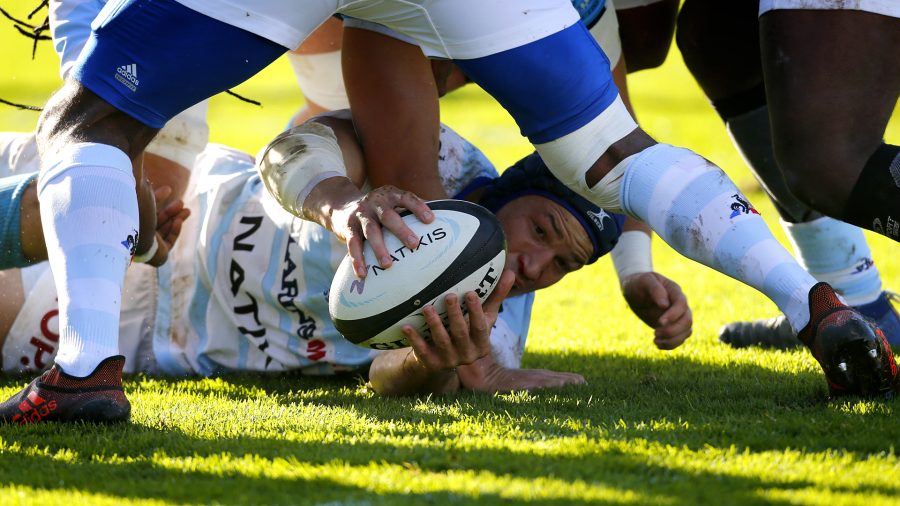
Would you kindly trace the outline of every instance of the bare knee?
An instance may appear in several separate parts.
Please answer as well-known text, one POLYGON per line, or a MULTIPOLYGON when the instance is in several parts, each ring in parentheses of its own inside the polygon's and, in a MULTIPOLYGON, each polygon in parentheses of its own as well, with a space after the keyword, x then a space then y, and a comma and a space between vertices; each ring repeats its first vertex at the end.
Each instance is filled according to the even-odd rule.
POLYGON ((774 140, 776 159, 790 191, 800 200, 817 211, 834 216, 842 213, 848 193, 855 183, 858 172, 865 163, 867 158, 845 144, 822 142, 780 142, 774 140))
POLYGON ((36 137, 40 154, 58 152, 71 143, 96 143, 109 145, 120 149, 135 160, 158 131, 143 124, 120 111, 76 81, 70 79, 50 98, 45 106, 37 125, 36 137))
POLYGON ((678 16, 676 42, 686 65, 709 99, 716 100, 729 97, 759 85, 763 79, 759 56, 758 28, 755 2, 722 2, 718 0, 686 0, 678 16))

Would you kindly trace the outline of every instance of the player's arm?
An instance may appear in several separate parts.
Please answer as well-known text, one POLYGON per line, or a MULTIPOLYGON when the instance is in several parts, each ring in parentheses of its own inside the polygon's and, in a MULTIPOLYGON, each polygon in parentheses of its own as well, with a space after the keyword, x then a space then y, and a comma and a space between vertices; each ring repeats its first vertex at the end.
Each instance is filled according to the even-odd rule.
POLYGON ((477 293, 467 292, 463 301, 453 294, 446 296, 446 325, 433 306, 423 308, 423 314, 431 332, 431 338, 428 342, 411 326, 407 325, 402 329, 411 347, 382 353, 375 358, 370 369, 370 383, 375 391, 382 395, 394 396, 436 393, 440 394, 455 391, 460 388, 460 379, 457 375, 457 368, 473 363, 490 355, 491 351, 490 338, 491 329, 498 316, 500 305, 514 283, 514 274, 505 270, 496 287, 482 306, 477 293), (467 308, 468 318, 463 313, 463 302, 467 308))
POLYGON ((360 278, 366 276, 366 267, 362 251, 363 242, 368 240, 382 267, 387 268, 392 264, 391 256, 385 247, 381 226, 387 228, 410 249, 418 248, 418 238, 400 217, 398 209, 408 209, 422 222, 429 223, 435 218, 423 200, 413 193, 393 186, 382 186, 365 194, 357 185, 364 179, 355 167, 364 165, 363 157, 354 136, 349 135, 344 126, 336 130, 318 118, 281 134, 263 149, 257 159, 257 169, 269 192, 283 208, 294 215, 319 224, 332 232, 347 244, 355 271, 360 278))
POLYGON ((427 200, 447 198, 436 166, 439 147, 439 114, 438 89, 432 65, 417 46, 370 30, 346 27, 344 31, 342 60, 345 83, 357 133, 364 153, 369 181, 373 187, 392 185, 412 192, 427 200))
POLYGON ((370 382, 374 390, 381 395, 397 396, 435 393, 440 394, 449 393, 463 388, 488 393, 517 390, 528 390, 584 383, 584 378, 578 374, 535 369, 514 369, 503 367, 495 361, 491 352, 490 335, 499 310, 499 304, 511 286, 514 278, 508 272, 483 307, 473 293, 467 294, 468 320, 454 297, 447 298, 448 322, 445 326, 431 307, 424 312, 432 334, 432 340, 427 342, 411 328, 404 330, 413 347, 383 353, 376 357, 370 369, 370 382))
POLYGON ((651 234, 649 228, 641 222, 628 218, 618 242, 612 253, 612 258, 620 283, 623 295, 635 315, 654 330, 654 342, 659 349, 670 350, 681 345, 692 334, 692 314, 685 295, 678 284, 661 274, 652 271, 651 234))
MULTIPOLYGON (((169 250, 177 238, 183 222, 189 214, 180 200, 175 201, 156 213, 156 200, 163 200, 169 196, 171 189, 161 188, 154 192, 148 183, 141 184, 141 189, 138 193, 138 200, 141 216, 152 213, 153 220, 141 220, 139 235, 147 234, 153 240, 140 242, 136 252, 136 259, 141 260, 141 254, 148 256, 142 260, 150 265, 159 266, 166 262, 169 250), (147 255, 153 247, 153 242, 157 242, 152 255, 147 255)), ((25 188, 22 197, 20 219, 20 239, 24 256, 28 260, 34 263, 47 260, 47 251, 42 228, 40 209, 35 180, 25 188)))

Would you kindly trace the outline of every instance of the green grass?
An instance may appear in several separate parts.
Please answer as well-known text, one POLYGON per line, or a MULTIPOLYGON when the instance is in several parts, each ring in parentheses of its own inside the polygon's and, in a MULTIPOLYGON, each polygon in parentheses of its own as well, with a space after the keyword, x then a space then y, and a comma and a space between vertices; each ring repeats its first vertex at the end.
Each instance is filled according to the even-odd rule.
MULTIPOLYGON (((378 399, 355 379, 263 378, 250 376, 184 380, 129 377, 125 386, 134 407, 132 423, 111 427, 84 426, 0 427, 0 504, 208 504, 293 503, 357 505, 411 503, 528 502, 559 505, 589 502, 617 504, 896 504, 900 499, 900 463, 895 446, 900 439, 899 404, 856 400, 826 401, 824 379, 808 353, 726 349, 716 343, 716 329, 727 322, 773 315, 774 305, 751 289, 682 258, 657 240, 654 247, 656 269, 681 283, 694 309, 694 335, 682 348, 669 353, 655 350, 650 333, 622 303, 610 263, 603 260, 539 295, 524 365, 577 371, 587 377, 588 386, 529 394, 483 396, 466 393, 442 398, 378 399)), ((663 68, 634 75, 632 91, 641 123, 659 140, 689 146, 724 167, 742 187, 753 188, 751 177, 676 53, 663 68)), ((287 64, 281 61, 236 91, 264 103, 260 109, 223 96, 212 101, 212 138, 252 152, 282 128, 293 109, 302 103, 287 64)), ((445 100, 444 120, 481 146, 500 167, 530 151, 507 115, 478 90, 467 90, 445 100)), ((49 45, 41 45, 37 62, 28 60, 28 43, 3 24, 0 28, 0 98, 38 104, 58 85, 49 45)), ((888 286, 899 287, 900 264, 895 243, 870 235, 876 260, 888 286)), ((30 130, 37 114, 0 107, 0 130, 30 130)), ((748 193, 778 236, 784 240, 771 204, 755 190, 748 193)), ((10 395, 25 382, 22 378, 0 379, 0 396, 10 395)), ((900 125, 895 114, 887 139, 900 141, 900 125)))

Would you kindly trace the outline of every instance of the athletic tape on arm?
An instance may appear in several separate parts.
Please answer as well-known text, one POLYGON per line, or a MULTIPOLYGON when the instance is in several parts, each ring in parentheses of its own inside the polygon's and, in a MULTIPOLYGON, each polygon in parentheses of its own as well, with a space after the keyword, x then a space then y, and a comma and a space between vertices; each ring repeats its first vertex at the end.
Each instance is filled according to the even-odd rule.
POLYGON ((284 132, 263 148, 257 158, 257 171, 269 191, 282 207, 296 216, 303 216, 302 210, 304 201, 316 185, 325 179, 333 177, 346 177, 346 170, 337 138, 331 128, 315 122, 309 122, 284 132))
POLYGON ((611 254, 620 284, 630 275, 645 272, 653 272, 652 263, 651 240, 650 236, 644 232, 636 230, 622 232, 617 244, 611 254))

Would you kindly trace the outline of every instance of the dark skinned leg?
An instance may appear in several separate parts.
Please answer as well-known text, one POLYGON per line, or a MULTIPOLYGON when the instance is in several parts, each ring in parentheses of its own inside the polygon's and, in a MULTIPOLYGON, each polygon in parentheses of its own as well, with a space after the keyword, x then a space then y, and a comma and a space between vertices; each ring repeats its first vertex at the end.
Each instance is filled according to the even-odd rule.
POLYGON ((888 168, 899 152, 897 147, 885 144, 882 137, 900 91, 900 19, 859 11, 833 11, 775 10, 760 17, 760 35, 764 69, 776 157, 791 190, 802 200, 822 213, 900 240, 900 236, 885 229, 890 221, 900 221, 900 190, 888 168))

